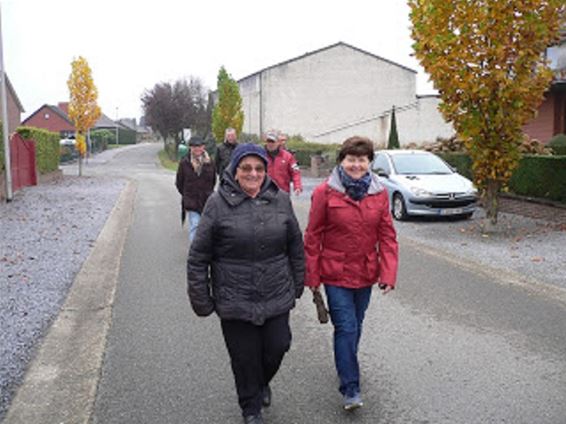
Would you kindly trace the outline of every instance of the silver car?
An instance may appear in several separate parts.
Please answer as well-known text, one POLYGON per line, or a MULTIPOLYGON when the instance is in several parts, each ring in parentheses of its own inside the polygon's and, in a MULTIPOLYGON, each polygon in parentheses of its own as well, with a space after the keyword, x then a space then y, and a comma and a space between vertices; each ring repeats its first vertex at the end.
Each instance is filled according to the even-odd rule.
POLYGON ((470 219, 477 206, 477 191, 472 182, 456 172, 439 157, 430 152, 415 150, 385 150, 376 152, 372 167, 388 190, 392 213, 395 219, 404 221, 409 215, 432 216, 459 216, 470 219))

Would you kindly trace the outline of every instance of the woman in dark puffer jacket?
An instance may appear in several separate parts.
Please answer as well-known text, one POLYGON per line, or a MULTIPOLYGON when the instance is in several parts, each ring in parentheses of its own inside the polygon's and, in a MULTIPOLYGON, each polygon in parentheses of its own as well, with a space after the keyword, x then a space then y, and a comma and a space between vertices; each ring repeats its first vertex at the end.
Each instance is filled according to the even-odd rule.
POLYGON ((191 246, 187 266, 188 291, 192 307, 197 315, 206 316, 215 311, 220 318, 222 331, 231 360, 240 406, 246 423, 263 423, 261 407, 271 404, 270 384, 291 344, 289 313, 302 293, 304 281, 304 257, 302 237, 288 194, 278 189, 266 174, 267 160, 264 148, 251 144, 241 144, 235 149, 230 166, 225 170, 219 190, 209 198, 203 212, 196 236, 191 246))

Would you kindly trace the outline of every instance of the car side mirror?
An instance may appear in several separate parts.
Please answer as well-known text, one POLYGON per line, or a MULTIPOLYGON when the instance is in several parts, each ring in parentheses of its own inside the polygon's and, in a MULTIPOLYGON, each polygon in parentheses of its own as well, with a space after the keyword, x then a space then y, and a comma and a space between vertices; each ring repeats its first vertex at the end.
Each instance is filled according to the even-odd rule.
POLYGON ((389 178, 389 173, 382 169, 378 169, 377 172, 378 176, 386 178, 389 178))

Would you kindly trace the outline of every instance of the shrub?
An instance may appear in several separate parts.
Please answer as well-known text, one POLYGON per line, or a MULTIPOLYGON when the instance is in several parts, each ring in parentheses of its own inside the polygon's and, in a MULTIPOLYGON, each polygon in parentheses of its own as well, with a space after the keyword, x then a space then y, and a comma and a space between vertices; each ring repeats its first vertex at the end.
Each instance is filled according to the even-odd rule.
POLYGON ((566 156, 552 156, 526 155, 521 160, 518 167, 513 174, 509 182, 509 190, 516 194, 548 199, 566 203, 566 156))
POLYGON ((428 144, 424 146, 424 150, 429 151, 434 153, 453 152, 467 152, 463 141, 456 136, 453 136, 449 138, 444 138, 438 137, 435 143, 428 144))
POLYGON ((116 140, 116 136, 115 132, 107 129, 98 129, 90 132, 91 146, 92 152, 100 152, 106 150, 109 144, 115 144, 116 140))
POLYGON ((552 151, 554 155, 566 155, 566 134, 559 134, 555 136, 549 141, 548 146, 552 151))
POLYGON ((292 135, 288 140, 285 147, 294 154, 300 166, 305 166, 309 167, 311 163, 311 157, 317 155, 323 156, 324 161, 325 166, 332 166, 335 164, 337 151, 340 147, 340 144, 326 144, 306 142, 301 135, 292 135))
POLYGON ((118 139, 117 144, 122 145, 132 144, 136 144, 136 132, 132 130, 122 128, 118 128, 118 139))
POLYGON ((257 134, 245 133, 241 133, 239 137, 239 142, 243 143, 247 143, 260 144, 260 138, 257 134))
MULTIPOLYGON (((566 164, 566 156, 534 155, 524 155, 520 161, 518 167, 514 172, 508 184, 508 190, 515 194, 558 201, 566 203, 566 164)), ((457 169, 460 174, 470 179, 473 179, 470 157, 466 154, 448 153, 437 154, 453 167, 457 169)))
POLYGON ((439 156, 444 160, 451 166, 456 169, 458 173, 464 176, 469 179, 473 179, 472 165, 472 161, 469 155, 465 153, 450 153, 448 152, 444 153, 435 153, 439 156))
POLYGON ((528 135, 525 135, 521 144, 519 147, 519 150, 523 155, 528 154, 534 154, 547 155, 551 154, 551 150, 544 145, 539 140, 530 138, 528 135))

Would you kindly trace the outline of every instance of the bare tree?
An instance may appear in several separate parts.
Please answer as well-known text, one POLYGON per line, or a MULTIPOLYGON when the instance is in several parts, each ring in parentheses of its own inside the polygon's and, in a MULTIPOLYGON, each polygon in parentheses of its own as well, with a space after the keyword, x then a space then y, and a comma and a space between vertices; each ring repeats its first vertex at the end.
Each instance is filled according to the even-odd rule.
POLYGON ((171 137, 175 142, 176 149, 181 139, 182 129, 189 128, 204 135, 208 133, 210 126, 210 117, 207 109, 209 93, 198 78, 190 77, 189 82, 185 79, 179 79, 173 83, 165 82, 158 83, 151 89, 144 92, 141 98, 145 122, 165 140, 171 137))

